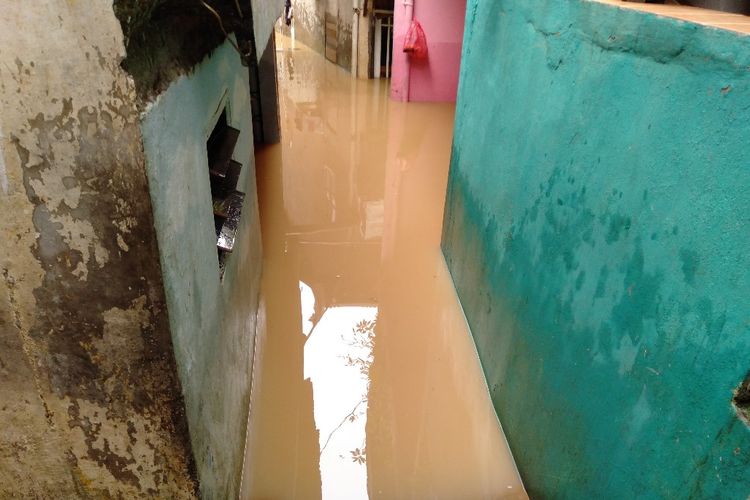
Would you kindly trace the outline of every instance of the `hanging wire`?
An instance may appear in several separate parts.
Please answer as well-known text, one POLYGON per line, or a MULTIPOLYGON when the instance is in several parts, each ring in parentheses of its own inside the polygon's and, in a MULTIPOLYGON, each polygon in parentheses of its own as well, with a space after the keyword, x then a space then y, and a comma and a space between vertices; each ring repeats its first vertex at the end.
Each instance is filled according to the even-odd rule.
MULTIPOLYGON (((225 28, 221 17, 219 13, 211 6, 203 0, 199 0, 202 5, 217 19, 220 28, 226 38, 238 53, 243 59, 247 59, 250 54, 244 54, 234 40, 232 40, 225 28)), ((239 5, 238 0, 235 0, 235 4, 239 10, 239 5)), ((240 15, 242 16, 241 10, 240 15)))

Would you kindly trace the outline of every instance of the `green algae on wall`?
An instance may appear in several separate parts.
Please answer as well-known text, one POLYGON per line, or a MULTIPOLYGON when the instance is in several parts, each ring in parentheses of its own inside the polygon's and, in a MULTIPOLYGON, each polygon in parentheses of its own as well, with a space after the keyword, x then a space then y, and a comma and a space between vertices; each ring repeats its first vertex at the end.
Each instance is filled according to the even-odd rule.
POLYGON ((206 498, 236 498, 240 479, 246 429, 261 266, 261 251, 254 169, 248 71, 231 45, 227 41, 188 75, 178 79, 146 110, 141 123, 148 176, 171 330, 202 495, 206 498), (237 186, 246 196, 234 251, 228 259, 224 279, 220 279, 206 149, 206 141, 225 106, 228 124, 242 131, 233 156, 244 166, 237 186))
POLYGON ((452 160, 442 245, 476 342, 494 402, 530 495, 542 498, 746 498, 750 490, 750 432, 734 411, 731 397, 750 369, 750 150, 747 146, 750 117, 750 39, 730 33, 592 2, 545 0, 469 1, 452 160))

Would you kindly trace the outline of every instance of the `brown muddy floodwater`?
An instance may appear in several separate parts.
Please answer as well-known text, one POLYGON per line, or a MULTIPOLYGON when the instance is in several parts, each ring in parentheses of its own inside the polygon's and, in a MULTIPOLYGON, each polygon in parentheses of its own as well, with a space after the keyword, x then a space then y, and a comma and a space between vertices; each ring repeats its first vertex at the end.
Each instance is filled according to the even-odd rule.
POLYGON ((389 101, 386 81, 354 81, 349 74, 301 45, 280 36, 277 40, 282 143, 256 152, 264 254, 261 313, 242 497, 254 499, 294 499, 439 498, 450 499, 527 498, 492 406, 475 349, 439 246, 455 106, 446 104, 405 104, 389 101))

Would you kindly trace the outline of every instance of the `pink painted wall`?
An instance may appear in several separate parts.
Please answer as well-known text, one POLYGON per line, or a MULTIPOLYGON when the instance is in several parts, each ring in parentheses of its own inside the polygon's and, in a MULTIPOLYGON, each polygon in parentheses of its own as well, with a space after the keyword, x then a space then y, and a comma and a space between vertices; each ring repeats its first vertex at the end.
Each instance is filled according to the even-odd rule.
POLYGON ((392 70, 391 97, 396 100, 407 101, 455 102, 458 82, 466 5, 466 0, 414 0, 414 18, 420 22, 425 32, 428 44, 428 59, 409 62, 408 56, 402 51, 409 24, 406 19, 406 9, 403 4, 403 0, 395 0, 394 11, 394 49, 392 70))

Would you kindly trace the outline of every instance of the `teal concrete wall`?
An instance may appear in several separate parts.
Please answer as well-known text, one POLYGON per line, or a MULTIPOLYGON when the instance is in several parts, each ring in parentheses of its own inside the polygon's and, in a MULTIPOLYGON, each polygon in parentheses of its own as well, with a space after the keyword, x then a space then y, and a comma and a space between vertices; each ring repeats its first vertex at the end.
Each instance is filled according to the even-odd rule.
POLYGON ((750 38, 593 2, 549 0, 469 0, 443 243, 443 247, 474 336, 495 405, 528 490, 536 498, 746 498, 750 492, 750 433, 731 406, 733 391, 750 369, 750 38))
POLYGON ((256 49, 256 56, 259 63, 264 52, 271 35, 273 32, 275 23, 282 14, 284 9, 284 0, 251 0, 253 23, 253 32, 255 37, 256 49))
POLYGON ((260 231, 256 195, 248 80, 248 71, 232 47, 226 42, 187 76, 177 79, 144 113, 141 124, 171 330, 203 498, 237 498, 245 439, 261 264, 260 231), (224 279, 220 281, 207 161, 206 141, 226 103, 229 124, 242 131, 233 157, 245 165, 237 189, 247 194, 234 251, 228 260, 224 279))

